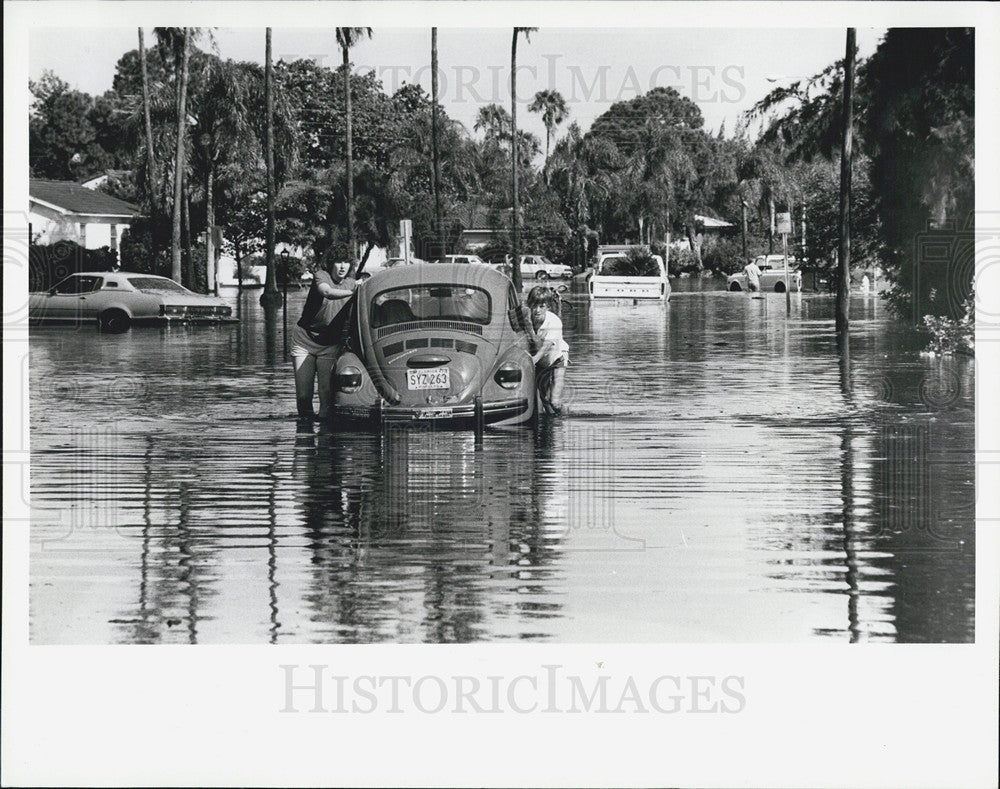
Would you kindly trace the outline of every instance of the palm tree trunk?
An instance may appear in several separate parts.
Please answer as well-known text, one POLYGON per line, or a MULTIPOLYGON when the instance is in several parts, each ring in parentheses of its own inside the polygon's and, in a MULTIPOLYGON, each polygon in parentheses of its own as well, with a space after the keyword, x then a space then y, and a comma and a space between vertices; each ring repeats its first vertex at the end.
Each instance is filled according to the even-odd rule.
MULTIPOLYGON (((156 225, 157 203, 156 168, 153 143, 147 61, 143 27, 138 27, 138 35, 141 69, 147 157, 147 176, 151 227, 156 225)), ((155 253, 155 235, 154 238, 154 255, 155 253)))
POLYGON ((550 144, 552 136, 552 130, 547 125, 546 130, 546 146, 544 166, 543 167, 544 179, 547 187, 549 184, 549 160, 550 144))
POLYGON ((196 290, 196 281, 191 246, 190 207, 190 186, 185 176, 183 183, 183 212, 182 217, 183 263, 185 286, 191 290, 196 290))
POLYGON ((214 162, 210 158, 206 181, 206 282, 209 292, 218 295, 218 281, 215 256, 214 229, 215 217, 213 193, 214 179, 214 162))
POLYGON ((352 143, 352 112, 350 74, 349 47, 342 47, 344 75, 346 136, 346 164, 348 237, 350 261, 353 269, 356 265, 357 259, 354 207, 353 158, 352 143))
POLYGON ((511 115, 512 121, 511 125, 512 135, 511 143, 512 163, 512 214, 511 218, 512 238, 511 250, 512 258, 512 280, 517 293, 521 294, 522 282, 519 251, 518 224, 519 203, 518 190, 518 152, 516 82, 516 58, 518 34, 518 27, 513 30, 511 53, 511 115))
POLYGON ((181 233, 181 219, 183 204, 183 173, 185 166, 184 142, 186 125, 186 98, 188 78, 189 40, 188 28, 183 28, 183 53, 179 85, 176 151, 174 173, 174 190, 173 223, 171 246, 171 278, 179 284, 182 280, 181 233))
POLYGON ((271 40, 272 36, 271 28, 266 28, 265 78, 265 101, 266 123, 265 144, 267 207, 266 234, 266 274, 265 285, 260 301, 262 305, 275 307, 282 300, 277 287, 274 255, 275 239, 275 196, 274 155, 273 100, 273 77, 271 40))
POLYGON ((435 208, 435 236, 438 248, 434 255, 443 255, 445 251, 443 244, 443 219, 440 188, 440 167, 438 137, 438 65, 437 42, 437 27, 432 27, 431 36, 432 103, 432 164, 433 188, 435 208))
POLYGON ((846 35, 843 129, 840 181, 839 208, 840 214, 836 317, 836 326, 838 333, 847 333, 849 326, 850 284, 850 231, 852 155, 853 97, 855 46, 856 32, 855 28, 848 28, 846 35))

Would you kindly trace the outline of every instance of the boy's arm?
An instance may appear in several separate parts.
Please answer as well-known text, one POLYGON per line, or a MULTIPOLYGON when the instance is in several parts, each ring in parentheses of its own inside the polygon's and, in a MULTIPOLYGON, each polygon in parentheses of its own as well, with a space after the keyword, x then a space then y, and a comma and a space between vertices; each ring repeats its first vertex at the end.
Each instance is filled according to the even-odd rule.
POLYGON ((547 354, 549 350, 555 347, 553 342, 549 340, 543 340, 539 337, 538 349, 536 353, 532 355, 533 364, 537 364, 543 356, 547 354))
POLYGON ((353 289, 340 287, 321 281, 318 285, 318 291, 327 299, 337 299, 350 297, 354 291, 353 289))

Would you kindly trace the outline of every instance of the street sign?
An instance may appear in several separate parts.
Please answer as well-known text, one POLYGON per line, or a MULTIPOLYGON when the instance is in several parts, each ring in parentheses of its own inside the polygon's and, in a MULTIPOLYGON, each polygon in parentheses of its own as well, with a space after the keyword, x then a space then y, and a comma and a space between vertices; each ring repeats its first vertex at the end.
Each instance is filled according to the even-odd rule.
POLYGON ((790 235, 792 232, 791 213, 776 213, 776 233, 780 235, 790 235))

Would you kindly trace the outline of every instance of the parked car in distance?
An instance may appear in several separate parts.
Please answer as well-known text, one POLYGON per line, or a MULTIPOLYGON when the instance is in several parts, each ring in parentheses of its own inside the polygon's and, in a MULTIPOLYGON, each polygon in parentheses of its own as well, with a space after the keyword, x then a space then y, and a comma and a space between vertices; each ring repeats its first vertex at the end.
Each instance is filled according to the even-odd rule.
POLYGON ((74 274, 62 280, 47 291, 29 294, 29 322, 41 324, 79 324, 94 321, 103 332, 120 333, 137 324, 200 323, 226 323, 237 322, 232 316, 232 308, 220 298, 193 293, 170 279, 149 274, 98 271, 74 274))
POLYGON ((335 424, 369 426, 385 422, 473 427, 478 399, 485 424, 518 425, 532 420, 536 406, 534 367, 529 351, 527 317, 508 277, 485 266, 437 263, 386 268, 359 285, 354 301, 349 345, 336 362, 332 381, 334 400, 330 417, 335 424))
POLYGON ((533 278, 541 280, 552 278, 571 279, 573 275, 573 270, 570 266, 554 263, 544 256, 540 255, 524 255, 520 257, 522 278, 533 278))
POLYGON ((467 264, 473 264, 494 267, 475 254, 456 254, 454 255, 447 255, 437 259, 434 263, 467 264))
MULTIPOLYGON (((761 255, 753 260, 761 271, 760 282, 761 290, 782 293, 787 289, 794 293, 802 290, 802 273, 794 268, 795 260, 793 256, 788 256, 788 279, 791 286, 786 285, 784 270, 784 257, 780 255, 761 255)), ((744 291, 748 289, 747 275, 743 271, 730 275, 727 279, 727 289, 731 291, 744 291)))

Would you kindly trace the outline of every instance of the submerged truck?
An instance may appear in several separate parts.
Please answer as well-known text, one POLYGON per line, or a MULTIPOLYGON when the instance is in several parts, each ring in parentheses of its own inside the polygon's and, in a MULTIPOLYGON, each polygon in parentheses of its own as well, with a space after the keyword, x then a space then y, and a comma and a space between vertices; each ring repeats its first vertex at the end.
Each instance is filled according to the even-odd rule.
POLYGON ((671 289, 662 256, 650 254, 647 248, 630 245, 607 245, 598 247, 598 259, 592 274, 587 277, 587 291, 591 300, 606 299, 658 300, 663 301, 669 300, 671 289), (637 258, 628 256, 631 250, 645 250, 646 254, 636 263, 637 258))

